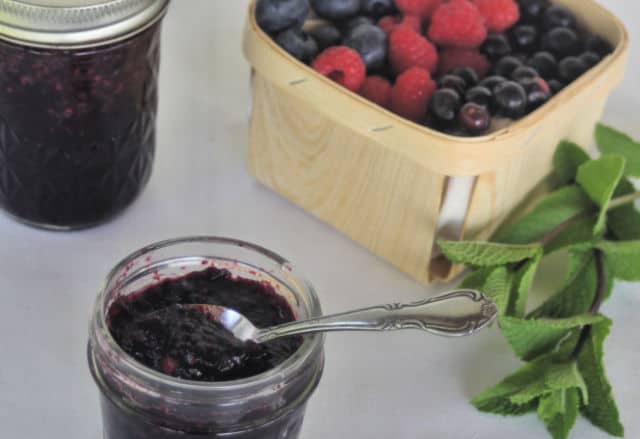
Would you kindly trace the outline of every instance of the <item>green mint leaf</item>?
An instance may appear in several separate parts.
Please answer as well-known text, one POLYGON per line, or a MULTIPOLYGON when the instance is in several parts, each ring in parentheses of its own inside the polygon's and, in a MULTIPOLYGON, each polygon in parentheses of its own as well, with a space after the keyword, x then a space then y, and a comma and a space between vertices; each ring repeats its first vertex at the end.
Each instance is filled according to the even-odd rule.
POLYGON ((497 267, 484 267, 475 270, 470 273, 466 276, 458 288, 463 289, 474 289, 479 290, 483 288, 488 278, 491 274, 497 267))
POLYGON ((596 244, 596 247, 603 251, 607 258, 608 266, 615 277, 621 280, 635 282, 640 281, 640 241, 622 241, 618 242, 612 241, 603 241, 596 244))
POLYGON ((566 389, 574 389, 578 390, 580 396, 585 404, 588 404, 588 393, 585 381, 582 375, 579 371, 576 360, 568 362, 556 364, 557 363, 552 364, 547 371, 545 378, 545 383, 548 388, 553 390, 566 389))
POLYGON ((467 264, 475 266, 484 267, 502 265, 523 261, 537 256, 542 250, 540 246, 536 244, 528 245, 519 245, 499 244, 487 242, 463 241, 449 241, 441 240, 437 242, 445 256, 453 262, 467 264))
POLYGON ((505 416, 519 416, 536 411, 537 402, 536 399, 525 404, 514 404, 506 397, 487 400, 483 399, 482 393, 478 398, 471 401, 472 405, 480 411, 505 416))
POLYGON ((599 235, 604 229, 606 222, 608 206, 621 179, 625 168, 626 161, 623 156, 612 155, 608 155, 599 159, 587 162, 579 167, 577 177, 577 181, 589 196, 600 208, 600 214, 594 230, 594 235, 599 235))
POLYGON ((471 402, 480 411, 504 415, 521 415, 529 412, 535 410, 537 403, 534 399, 521 404, 512 403, 510 397, 544 379, 544 374, 546 370, 547 360, 539 361, 528 363, 496 385, 476 396, 471 402))
POLYGON ((541 420, 545 421, 553 419, 557 414, 566 412, 566 392, 565 388, 560 390, 557 390, 550 393, 541 398, 538 407, 538 414, 541 420))
POLYGON ((627 162, 625 173, 630 176, 636 177, 640 177, 640 143, 636 142, 627 135, 611 127, 599 124, 596 129, 596 142, 600 151, 604 154, 615 154, 625 157, 627 162))
POLYGON ((611 328, 611 321, 607 319, 593 326, 588 338, 578 358, 578 368, 585 380, 589 398, 588 404, 583 406, 581 410, 582 414, 593 424, 611 435, 620 437, 624 437, 624 428, 621 423, 619 413, 612 393, 612 389, 606 376, 603 361, 603 346, 611 328))
POLYGON ((545 252, 549 254, 559 250, 584 244, 590 244, 593 240, 593 231, 596 226, 598 219, 596 215, 587 215, 578 219, 567 228, 545 247, 545 252))
POLYGON ((558 190, 548 195, 528 214, 493 238, 497 242, 512 244, 526 244, 538 241, 546 234, 557 226, 575 216, 588 211, 593 208, 593 202, 579 186, 570 186, 558 190))
POLYGON ((513 287, 515 277, 511 271, 505 266, 499 266, 497 267, 486 267, 478 269, 469 274, 460 285, 460 289, 473 289, 481 291, 495 302, 500 314, 506 313, 510 298, 511 291, 513 287))
POLYGON ((577 367, 575 362, 553 363, 551 356, 545 356, 524 365, 518 370, 493 387, 481 393, 472 400, 472 404, 479 410, 504 415, 520 415, 532 411, 537 405, 540 398, 559 390, 576 389, 584 392, 586 388, 584 381, 577 367))
POLYGON ((568 389, 558 390, 544 396, 540 400, 538 407, 538 416, 545 424, 553 439, 567 439, 571 430, 575 423, 579 411, 580 401, 579 392, 576 388, 568 389))
POLYGON ((539 255, 528 261, 520 268, 516 271, 512 293, 507 311, 507 315, 518 317, 523 317, 526 311, 527 302, 530 291, 541 260, 543 256, 539 255))
POLYGON ((568 275, 561 289, 540 306, 528 315, 529 318, 565 318, 586 313, 589 311, 594 300, 597 287, 597 269, 593 249, 579 247, 573 248, 569 251, 569 266, 568 275))
POLYGON ((509 396, 511 402, 517 405, 526 403, 549 394, 555 391, 574 388, 579 390, 586 397, 586 386, 583 378, 579 371, 575 360, 570 362, 558 363, 547 362, 543 370, 542 375, 517 392, 509 396))
POLYGON ((578 168, 584 163, 590 160, 589 155, 579 146, 574 143, 568 141, 564 141, 559 144, 553 159, 553 164, 555 173, 559 180, 559 183, 563 186, 575 182, 578 168))
MULTIPOLYGON (((628 204, 612 210, 609 213, 607 223, 609 229, 617 240, 625 241, 630 240, 640 240, 640 213, 633 203, 628 204)), ((618 197, 631 194, 636 191, 634 185, 627 179, 622 179, 619 184, 613 197, 618 197)))
POLYGON ((510 300, 510 296, 514 280, 514 274, 505 266, 498 266, 493 269, 486 279, 484 284, 479 288, 483 293, 494 301, 500 315, 505 314, 510 300))
POLYGON ((564 337, 573 329, 600 322, 602 317, 589 314, 584 314, 579 316, 561 319, 523 319, 504 316, 500 317, 499 322, 502 333, 510 344, 517 355, 524 360, 530 360, 553 350, 564 337))

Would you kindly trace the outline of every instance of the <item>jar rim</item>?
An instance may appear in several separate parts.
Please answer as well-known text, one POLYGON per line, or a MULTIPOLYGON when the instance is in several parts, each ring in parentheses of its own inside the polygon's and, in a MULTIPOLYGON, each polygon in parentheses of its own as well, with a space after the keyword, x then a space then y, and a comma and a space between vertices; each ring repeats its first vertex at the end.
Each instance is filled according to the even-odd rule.
POLYGON ((99 2, 87 2, 87 4, 51 5, 12 0, 0 0, 0 40, 30 47, 45 48, 77 49, 101 46, 118 42, 129 38, 142 32, 163 18, 169 6, 170 0, 111 0, 99 2))
MULTIPOLYGON (((304 337, 303 343, 294 354, 275 367, 257 375, 237 380, 214 382, 207 382, 188 380, 173 377, 155 370, 139 362, 128 354, 124 350, 116 341, 108 328, 106 318, 108 309, 105 296, 110 292, 109 286, 119 273, 137 259, 153 251, 182 244, 197 243, 206 243, 238 246, 255 252, 272 260, 304 284, 310 304, 309 318, 320 317, 322 313, 320 302, 312 285, 298 274, 289 261, 278 254, 259 245, 237 239, 215 236, 192 236, 161 241, 144 247, 132 253, 119 262, 109 273, 95 304, 93 315, 92 331, 97 337, 99 342, 105 343, 118 359, 119 366, 134 372, 142 378, 148 379, 158 384, 181 390, 203 392, 232 393, 257 387, 262 387, 275 377, 286 375, 294 371, 303 364, 309 357, 323 347, 324 334, 316 334, 304 337)), ((299 295, 300 291, 292 291, 295 295, 299 295)))

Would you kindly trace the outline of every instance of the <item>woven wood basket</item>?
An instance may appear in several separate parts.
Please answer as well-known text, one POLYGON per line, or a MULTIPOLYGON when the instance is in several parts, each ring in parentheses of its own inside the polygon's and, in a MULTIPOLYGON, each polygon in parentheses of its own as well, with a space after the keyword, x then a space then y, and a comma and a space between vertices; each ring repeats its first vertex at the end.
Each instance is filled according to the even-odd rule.
POLYGON ((437 256, 434 246, 442 223, 443 205, 451 202, 452 187, 469 181, 469 198, 453 201, 461 227, 455 237, 461 239, 487 239, 508 215, 550 172, 552 156, 559 141, 567 138, 581 145, 591 145, 595 125, 601 116, 608 96, 623 78, 629 47, 627 30, 616 17, 592 0, 557 0, 575 13, 581 23, 616 45, 614 53, 569 86, 541 108, 504 129, 482 137, 464 138, 443 134, 403 119, 350 92, 297 61, 276 45, 258 26, 254 17, 255 1, 250 5, 244 40, 244 53, 252 67, 253 104, 250 125, 249 170, 257 180, 332 226, 422 283, 451 278, 458 270, 437 256))

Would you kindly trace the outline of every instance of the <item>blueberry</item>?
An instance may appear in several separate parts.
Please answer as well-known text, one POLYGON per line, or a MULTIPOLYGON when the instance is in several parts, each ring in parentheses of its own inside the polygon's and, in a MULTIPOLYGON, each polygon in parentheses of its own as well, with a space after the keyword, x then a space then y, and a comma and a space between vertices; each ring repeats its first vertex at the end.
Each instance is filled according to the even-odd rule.
POLYGON ((548 101, 551 97, 551 91, 549 85, 543 79, 538 77, 539 78, 525 78, 518 82, 524 88, 527 98, 527 111, 533 111, 548 101))
POLYGON ((474 86, 479 82, 479 78, 475 70, 469 67, 460 67, 452 69, 449 73, 455 75, 463 79, 468 87, 474 86))
POLYGON ((480 81, 479 86, 484 87, 488 89, 493 93, 493 91, 497 85, 501 83, 506 81, 506 78, 502 76, 494 75, 492 76, 487 77, 480 81))
POLYGON ((588 67, 581 58, 571 56, 561 60, 558 66, 559 78, 562 81, 566 83, 570 83, 579 77, 588 70, 588 67))
POLYGON ((574 30, 567 28, 559 27, 552 30, 543 37, 542 48, 561 58, 564 57, 577 54, 580 50, 580 44, 578 36, 574 30))
POLYGON ((537 23, 541 19, 549 5, 550 4, 548 0, 518 0, 521 17, 521 21, 531 23, 537 23))
POLYGON ((360 0, 311 0, 312 6, 316 13, 323 18, 330 20, 335 20, 337 21, 346 20, 355 16, 359 13, 360 7, 360 0))
POLYGON ((387 37, 382 29, 374 25, 362 24, 356 28, 344 39, 343 44, 354 49, 359 53, 365 64, 369 72, 378 70, 384 67, 387 57, 387 37))
POLYGON ((548 83, 549 87, 552 94, 556 94, 562 90, 565 86, 565 84, 560 81, 556 79, 552 79, 548 81, 548 83))
POLYGON ((449 88, 455 91, 460 95, 463 95, 467 87, 466 81, 459 76, 451 74, 448 74, 443 76, 438 80, 437 84, 439 89, 445 88, 449 88))
POLYGON ((319 47, 320 52, 321 51, 329 47, 335 46, 340 44, 342 40, 342 35, 339 29, 334 26, 330 24, 325 24, 317 27, 309 31, 309 33, 316 41, 319 47))
POLYGON ((525 114, 527 106, 527 96, 524 88, 516 82, 512 81, 506 81, 497 85, 494 90, 494 98, 496 106, 500 115, 513 119, 517 119, 525 114))
POLYGON ((544 12, 543 23, 544 28, 548 30, 559 27, 572 28, 576 28, 576 19, 572 12, 562 6, 555 5, 551 6, 544 12))
POLYGON ((513 56, 506 56, 502 58, 494 65, 493 70, 496 75, 505 77, 509 77, 515 69, 523 65, 523 62, 519 59, 513 56))
POLYGON ((526 78, 534 78, 539 77, 538 71, 531 67, 526 66, 522 66, 517 68, 513 71, 511 75, 511 79, 518 82, 520 80, 526 78))
POLYGON ((462 126, 464 128, 472 134, 479 134, 486 131, 490 127, 491 117, 487 107, 476 104, 472 102, 469 102, 464 105, 459 112, 458 116, 458 120, 462 126))
POLYGON ((470 89, 466 92, 465 97, 466 102, 470 102, 490 109, 493 105, 493 95, 492 90, 486 87, 478 85, 470 89))
POLYGON ((595 52, 587 51, 580 55, 579 58, 586 64, 588 68, 591 68, 595 66, 601 61, 601 57, 596 53, 595 52))
POLYGON ((528 58, 528 54, 524 53, 516 53, 512 54, 512 56, 518 59, 522 64, 526 63, 526 62, 528 58))
POLYGON ((275 40, 280 46, 290 54, 299 60, 305 63, 311 62, 320 51, 316 42, 313 38, 303 31, 298 29, 289 29, 278 34, 275 40))
POLYGON ((586 39, 585 44, 585 50, 588 51, 594 52, 603 57, 608 55, 613 52, 613 47, 608 41, 601 37, 595 35, 591 35, 586 39))
POLYGON ((538 41, 538 32, 535 26, 529 25, 522 25, 512 28, 511 35, 512 46, 515 51, 530 53, 534 51, 537 47, 538 41))
POLYGON ((490 60, 494 61, 498 60, 503 57, 508 55, 512 53, 512 48, 508 38, 503 34, 490 34, 485 41, 481 47, 481 52, 487 56, 490 60))
POLYGON ((361 0, 361 12, 366 15, 371 17, 378 18, 389 15, 393 14, 396 10, 394 0, 361 0))
POLYGON ((432 114, 441 122, 452 122, 455 120, 461 105, 461 99, 458 93, 453 90, 448 88, 444 88, 436 91, 432 97, 430 103, 430 109, 432 114))
POLYGON ((548 79, 555 77, 557 74, 557 62, 555 57, 551 53, 542 51, 536 53, 527 61, 527 65, 536 69, 543 78, 548 79))
POLYGON ((258 0, 256 7, 256 19, 260 27, 266 32, 272 34, 278 33, 289 28, 300 28, 310 14, 309 0, 258 0))
POLYGON ((372 18, 364 16, 357 16, 340 24, 342 31, 345 35, 349 35, 354 30, 361 25, 365 24, 372 25, 376 24, 372 18))

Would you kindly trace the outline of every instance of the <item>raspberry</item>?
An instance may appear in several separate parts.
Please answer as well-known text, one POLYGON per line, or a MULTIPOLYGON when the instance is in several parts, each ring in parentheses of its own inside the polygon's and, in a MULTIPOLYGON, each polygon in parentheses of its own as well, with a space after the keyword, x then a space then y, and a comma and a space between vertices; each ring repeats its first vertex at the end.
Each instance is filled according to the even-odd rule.
POLYGON ((412 67, 420 67, 432 73, 436 70, 438 59, 437 50, 433 44, 409 27, 401 26, 394 30, 389 37, 389 58, 392 69, 397 75, 412 67))
POLYGON ((415 122, 420 122, 425 118, 430 100, 437 87, 431 76, 427 70, 417 67, 412 67, 397 77, 396 83, 392 90, 391 97, 391 109, 397 114, 415 122))
POLYGON ((384 108, 390 108, 391 98, 391 85, 387 79, 379 76, 370 76, 365 81, 360 91, 360 95, 378 105, 384 108))
POLYGON ((380 19, 377 24, 385 33, 389 36, 393 30, 400 26, 407 26, 413 29, 418 33, 422 33, 422 21, 421 17, 413 15, 399 15, 397 16, 387 16, 380 19))
POLYGON ((353 49, 343 46, 335 46, 327 49, 320 54, 315 60, 311 66, 322 75, 326 76, 350 90, 356 92, 361 88, 366 76, 366 67, 359 54, 353 49))
POLYGON ((490 32, 503 32, 515 24, 520 19, 520 13, 518 4, 513 0, 473 0, 478 9, 485 20, 486 26, 490 32))
POLYGON ((395 0, 396 6, 400 11, 406 14, 415 15, 419 16, 426 19, 430 18, 435 9, 442 3, 442 0, 395 0))
POLYGON ((445 74, 458 67, 469 67, 475 70, 477 74, 480 78, 485 77, 491 68, 491 64, 487 58, 478 51, 474 49, 464 49, 450 48, 442 51, 439 56, 440 60, 438 68, 439 74, 445 74))
POLYGON ((444 3, 437 8, 432 17, 432 21, 428 33, 430 39, 441 46, 449 47, 472 48, 477 48, 483 43, 487 36, 487 30, 484 23, 484 20, 478 9, 474 4, 467 0, 451 0, 450 2, 444 3))

